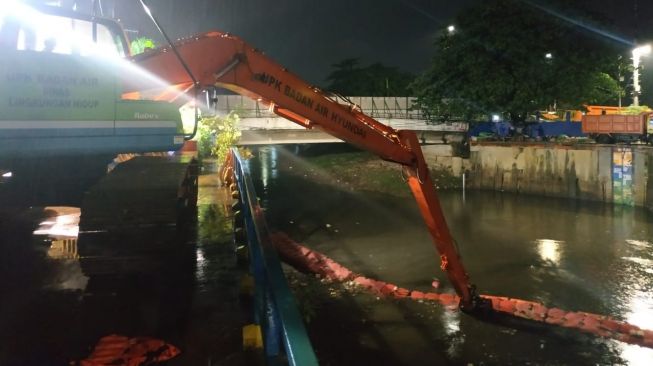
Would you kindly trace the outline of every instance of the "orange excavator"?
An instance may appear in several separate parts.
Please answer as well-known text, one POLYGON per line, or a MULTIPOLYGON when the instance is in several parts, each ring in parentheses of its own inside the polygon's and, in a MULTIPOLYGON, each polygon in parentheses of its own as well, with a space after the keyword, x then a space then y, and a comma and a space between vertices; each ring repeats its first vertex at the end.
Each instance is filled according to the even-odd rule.
MULTIPOLYGON (((163 90, 155 99, 174 98, 175 91, 221 87, 268 104, 274 113, 307 128, 317 128, 362 149, 372 152, 385 160, 402 164, 404 175, 417 203, 440 256, 440 266, 445 272, 460 298, 460 307, 466 311, 475 311, 486 301, 477 295, 475 286, 471 284, 446 222, 416 135, 413 131, 393 129, 362 113, 357 106, 342 104, 320 89, 307 83, 237 37, 219 32, 211 32, 180 41, 167 47, 146 52, 133 58, 136 64, 172 85, 167 90, 163 90)), ((126 86, 132 93, 140 91, 126 86)))
MULTIPOLYGON (((416 135, 413 131, 394 130, 365 115, 352 103, 344 104, 327 93, 305 82, 238 38, 228 34, 211 32, 174 43, 161 31, 170 46, 131 57, 126 37, 115 21, 50 7, 43 14, 17 0, 6 0, 0 8, 0 20, 6 19, 0 30, 0 72, 7 75, 5 83, 0 83, 0 137, 0 162, 40 161, 53 154, 55 158, 73 156, 71 173, 79 169, 78 155, 97 154, 101 162, 104 155, 126 152, 177 150, 188 136, 184 136, 176 105, 156 101, 185 101, 205 89, 222 87, 268 104, 272 111, 307 128, 317 128, 389 161, 400 164, 440 256, 440 263, 458 295, 410 292, 411 298, 439 299, 445 304, 458 304, 465 312, 501 314, 554 324, 653 348, 653 332, 604 316, 582 312, 570 312, 519 299, 479 294, 470 282, 446 222, 416 135)), ((173 256, 175 251, 160 247, 112 246, 144 218, 147 225, 176 224, 179 211, 191 210, 196 199, 196 182, 194 164, 173 158, 144 156, 120 165, 87 192, 82 207, 79 246, 84 272, 91 276, 107 270, 112 274, 143 268, 141 258, 147 268, 159 261, 143 258, 162 252, 163 257, 173 256), (142 195, 143 191, 162 195, 142 195), (146 213, 136 210, 148 207, 146 213), (120 188, 130 186, 124 193, 120 188)), ((410 291, 359 276, 359 286, 387 286, 405 298, 410 291)), ((20 175, 33 166, 28 164, 14 164, 20 175)), ((51 170, 59 170, 60 165, 47 164, 48 160, 38 166, 52 165, 51 170)), ((26 173, 26 182, 34 181, 26 173)))
MULTIPOLYGON (((305 82, 239 38, 226 33, 212 32, 172 43, 142 0, 142 4, 170 45, 132 58, 135 63, 169 85, 157 97, 164 100, 178 98, 180 91, 199 91, 206 88, 221 87, 266 103, 278 115, 308 128, 317 128, 360 148, 374 153, 383 159, 400 164, 440 257, 440 268, 445 271, 458 296, 458 305, 463 311, 477 315, 507 315, 553 325, 558 325, 653 348, 653 330, 648 330, 601 315, 550 308, 538 303, 512 298, 478 294, 464 267, 446 222, 417 137, 413 131, 395 130, 362 113, 353 103, 342 104, 325 92, 305 82)), ((401 296, 436 298, 449 305, 445 295, 426 294, 390 286, 401 296)), ((359 277, 359 284, 366 288, 374 281, 373 288, 381 282, 359 277)), ((126 90, 136 93, 144 91, 126 86, 126 90)))

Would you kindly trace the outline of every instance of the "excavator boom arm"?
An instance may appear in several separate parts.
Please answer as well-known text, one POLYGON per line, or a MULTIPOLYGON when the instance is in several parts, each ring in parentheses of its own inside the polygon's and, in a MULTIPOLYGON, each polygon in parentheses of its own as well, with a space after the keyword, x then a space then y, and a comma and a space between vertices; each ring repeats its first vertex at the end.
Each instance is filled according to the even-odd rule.
MULTIPOLYGON (((275 113, 307 128, 317 128, 360 148, 371 152, 386 160, 396 162, 402 165, 409 184, 441 258, 441 266, 461 299, 461 307, 466 310, 473 310, 479 300, 464 268, 448 228, 433 184, 430 177, 416 134, 411 131, 397 131, 362 113, 356 106, 341 104, 319 89, 308 84, 237 37, 219 32, 211 32, 178 42, 174 45, 201 87, 218 86, 269 104, 275 113)), ((187 71, 168 47, 141 54, 133 59, 138 65, 173 86, 187 85, 192 82, 187 71)), ((133 89, 126 85, 127 91, 138 91, 133 89)))

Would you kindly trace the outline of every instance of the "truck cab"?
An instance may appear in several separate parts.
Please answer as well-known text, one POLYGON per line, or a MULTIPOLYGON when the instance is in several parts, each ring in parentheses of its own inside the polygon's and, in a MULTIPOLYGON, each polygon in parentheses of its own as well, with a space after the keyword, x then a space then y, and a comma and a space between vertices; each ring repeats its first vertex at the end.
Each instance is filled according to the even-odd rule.
POLYGON ((131 62, 129 42, 119 23, 113 20, 101 18, 58 7, 30 5, 17 0, 4 0, 0 8, 0 170, 3 174, 3 183, 0 187, 0 202, 5 203, 17 195, 9 187, 30 191, 26 196, 35 198, 29 202, 66 203, 78 202, 86 188, 107 172, 107 167, 116 155, 123 153, 165 152, 178 150, 184 143, 184 131, 178 104, 161 101, 142 99, 140 95, 127 97, 123 93, 125 85, 143 82, 152 83, 152 77, 131 62), (76 192, 73 200, 55 198, 63 191, 76 192))
POLYGON ((129 43, 119 23, 113 20, 94 17, 61 8, 46 6, 31 6, 15 1, 9 1, 0 12, 0 108, 0 157, 84 154, 113 154, 129 152, 169 151, 178 149, 184 142, 179 105, 151 100, 129 100, 122 97, 124 83, 142 77, 133 75, 141 73, 130 61, 129 43))

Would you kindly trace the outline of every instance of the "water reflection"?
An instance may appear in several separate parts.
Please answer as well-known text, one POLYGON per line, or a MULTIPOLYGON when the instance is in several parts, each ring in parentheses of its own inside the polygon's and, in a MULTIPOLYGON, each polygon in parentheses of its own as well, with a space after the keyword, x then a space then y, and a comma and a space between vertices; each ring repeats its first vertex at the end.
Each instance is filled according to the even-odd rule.
POLYGON ((650 366, 653 361, 653 350, 648 348, 642 347, 636 345, 622 344, 622 348, 621 355, 626 362, 630 366, 650 366))
POLYGON ((198 246, 196 249, 196 271, 195 276, 198 281, 204 281, 206 278, 206 268, 207 264, 205 259, 204 252, 201 247, 198 246))
POLYGON ((276 179, 278 175, 277 164, 277 151, 276 147, 272 146, 259 149, 258 160, 260 164, 260 179, 262 183, 264 190, 267 190, 269 184, 270 178, 276 179))
POLYGON ((450 357, 454 358, 460 355, 460 351, 462 350, 465 340, 464 334, 461 332, 460 321, 460 312, 456 311, 449 311, 447 310, 442 312, 442 322, 444 326, 444 330, 448 338, 448 345, 447 352, 450 357))
POLYGON ((560 264, 561 254, 561 245, 565 242, 556 240, 548 239, 536 239, 537 246, 537 250, 538 254, 543 261, 549 264, 558 265, 560 264))
MULTIPOLYGON (((651 242, 644 240, 628 239, 624 241, 630 245, 629 252, 635 252, 636 256, 625 256, 621 259, 631 263, 626 264, 626 270, 630 275, 632 283, 627 284, 625 296, 629 297, 625 319, 627 322, 645 329, 653 329, 653 293, 650 292, 653 287, 653 280, 649 274, 653 274, 653 260, 646 258, 650 256, 651 242)), ((653 349, 641 347, 634 345, 621 344, 621 356, 631 365, 639 366, 650 365, 653 361, 653 349)))
POLYGON ((44 214, 47 218, 39 224, 39 227, 32 233, 35 235, 45 235, 53 239, 72 238, 77 238, 79 233, 79 223, 81 210, 76 207, 46 207, 44 210, 44 214))
POLYGON ((622 257, 622 260, 623 259, 630 262, 638 264, 645 267, 646 268, 643 268, 645 271, 650 273, 651 269, 652 268, 649 268, 653 266, 653 260, 643 258, 639 257, 622 257))
POLYGON ((627 243, 635 247, 643 248, 644 249, 651 248, 652 246, 653 245, 649 242, 645 240, 639 240, 631 239, 627 239, 626 242, 627 243))
POLYGON ((650 315, 653 314, 653 294, 647 292, 639 291, 630 298, 629 305, 630 309, 626 316, 626 320, 630 323, 645 329, 653 329, 653 317, 650 315))
MULTIPOLYGON (((440 192, 442 207, 470 274, 483 292, 542 301, 549 306, 611 315, 646 328, 653 328, 653 270, 653 223, 651 214, 639 209, 618 210, 609 205, 487 192, 468 191, 462 205, 462 192, 440 192)), ((420 287, 426 279, 441 274, 433 269, 433 248, 413 199, 341 185, 338 166, 355 161, 364 167, 355 155, 296 155, 282 147, 270 147, 266 154, 255 154, 270 159, 271 151, 278 151, 279 176, 272 180, 272 169, 265 174, 268 183, 261 182, 265 163, 251 162, 256 185, 269 185, 263 197, 272 227, 295 235, 299 239, 356 270, 407 287, 420 287)), ((549 330, 511 329, 512 340, 502 340, 501 329, 481 322, 473 322, 459 313, 444 311, 437 321, 439 339, 447 340, 442 352, 447 360, 481 364, 489 360, 480 345, 486 344, 495 364, 609 364, 617 363, 650 364, 653 357, 649 349, 598 339, 599 348, 589 349, 587 342, 549 330)), ((428 352, 421 347, 423 338, 410 339, 410 352, 417 354, 428 352)), ((405 341, 406 335, 397 336, 396 341, 405 341)))

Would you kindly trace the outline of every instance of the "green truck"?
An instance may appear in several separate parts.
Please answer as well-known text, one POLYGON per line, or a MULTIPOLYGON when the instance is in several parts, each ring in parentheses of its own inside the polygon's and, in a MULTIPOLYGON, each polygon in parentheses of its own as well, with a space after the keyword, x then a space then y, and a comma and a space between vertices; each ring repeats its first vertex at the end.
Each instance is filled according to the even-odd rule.
POLYGON ((0 7, 0 174, 0 206, 59 205, 81 206, 79 252, 85 270, 92 275, 96 270, 114 272, 126 265, 119 264, 149 255, 147 248, 126 248, 119 245, 127 234, 135 232, 144 225, 177 226, 181 217, 195 207, 197 188, 197 167, 192 156, 178 154, 186 139, 179 109, 183 101, 176 103, 146 99, 147 89, 158 82, 145 71, 136 68, 130 60, 129 42, 119 23, 113 20, 86 15, 59 7, 28 5, 20 1, 7 0, 0 7), (118 154, 138 155, 151 152, 159 153, 134 158, 118 165, 108 174, 108 167, 118 154), (126 85, 136 85, 143 85, 143 93, 123 93, 126 85))

